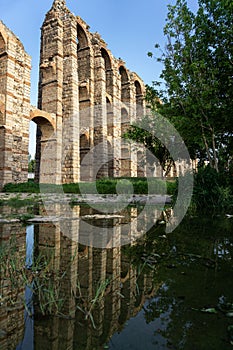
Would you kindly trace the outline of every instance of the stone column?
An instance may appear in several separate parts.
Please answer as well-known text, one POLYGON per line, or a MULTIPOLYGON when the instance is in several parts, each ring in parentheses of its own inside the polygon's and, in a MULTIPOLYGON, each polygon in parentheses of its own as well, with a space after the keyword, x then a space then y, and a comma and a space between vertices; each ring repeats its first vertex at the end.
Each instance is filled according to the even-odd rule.
POLYGON ((67 183, 78 182, 80 179, 79 138, 79 91, 77 51, 77 24, 75 16, 71 15, 66 17, 64 21, 63 44, 64 51, 63 52, 63 106, 63 119, 62 130, 63 148, 62 150, 63 154, 62 159, 63 163, 62 176, 62 182, 67 183))
POLYGON ((102 56, 98 46, 96 46, 95 51, 95 93, 94 120, 94 145, 95 149, 94 156, 94 173, 98 178, 101 177, 108 176, 108 167, 107 160, 108 162, 107 152, 107 122, 106 99, 106 86, 105 67, 104 60, 102 56))

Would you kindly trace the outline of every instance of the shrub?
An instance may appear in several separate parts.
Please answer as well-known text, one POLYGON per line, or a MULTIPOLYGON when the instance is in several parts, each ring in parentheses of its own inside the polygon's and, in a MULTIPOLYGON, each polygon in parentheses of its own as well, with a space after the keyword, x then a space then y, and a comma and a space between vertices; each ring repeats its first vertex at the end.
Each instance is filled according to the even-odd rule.
POLYGON ((222 174, 216 172, 216 170, 208 166, 203 168, 200 168, 194 178, 194 189, 192 201, 197 211, 209 212, 210 210, 215 213, 218 212, 222 212, 226 210, 231 210, 233 206, 233 198, 231 188, 224 183, 222 178, 222 174))
POLYGON ((25 193, 38 193, 40 192, 39 185, 38 183, 35 183, 31 181, 24 183, 10 183, 6 184, 3 188, 3 192, 7 192, 14 193, 18 192, 25 193))

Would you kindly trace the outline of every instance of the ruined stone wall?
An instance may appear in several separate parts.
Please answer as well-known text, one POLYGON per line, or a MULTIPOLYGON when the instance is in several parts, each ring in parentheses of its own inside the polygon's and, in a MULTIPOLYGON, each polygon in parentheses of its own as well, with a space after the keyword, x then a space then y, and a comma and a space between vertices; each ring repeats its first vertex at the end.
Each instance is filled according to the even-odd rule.
POLYGON ((17 37, 0 21, 0 188, 4 184, 10 182, 22 182, 27 181, 28 159, 28 150, 29 130, 28 123, 30 108, 30 78, 31 60, 25 51, 23 46, 17 37))

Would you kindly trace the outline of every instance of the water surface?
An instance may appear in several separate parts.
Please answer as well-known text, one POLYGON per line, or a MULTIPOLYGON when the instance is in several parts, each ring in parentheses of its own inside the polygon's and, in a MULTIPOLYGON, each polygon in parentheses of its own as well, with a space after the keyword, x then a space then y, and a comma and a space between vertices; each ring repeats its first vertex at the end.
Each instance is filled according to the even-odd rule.
MULTIPOLYGON (((174 232, 165 235, 165 224, 156 224, 144 235, 140 235, 137 241, 127 245, 101 249, 78 243, 78 237, 85 234, 81 220, 71 220, 65 226, 69 232, 64 232, 64 226, 51 222, 24 226, 17 223, 0 224, 1 277, 0 288, 1 301, 0 312, 0 350, 68 349, 83 350, 101 349, 134 350, 167 349, 188 349, 193 350, 232 349, 233 331, 233 261, 233 219, 221 218, 200 218, 196 217, 185 219, 174 232)), ((107 227, 113 226, 120 238, 121 234, 130 235, 144 228, 139 221, 136 230, 131 216, 135 217, 135 208, 129 210, 125 218, 101 221, 88 219, 93 228, 93 235, 96 225, 107 227), (131 229, 126 232, 126 223, 131 223, 131 229)), ((76 213, 88 215, 89 208, 76 207, 76 213)))

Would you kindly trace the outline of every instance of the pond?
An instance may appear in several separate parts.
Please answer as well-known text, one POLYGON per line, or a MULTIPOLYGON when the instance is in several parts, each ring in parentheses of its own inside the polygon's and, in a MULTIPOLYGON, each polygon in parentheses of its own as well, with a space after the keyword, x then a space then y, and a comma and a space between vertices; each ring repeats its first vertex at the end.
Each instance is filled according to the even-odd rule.
MULTIPOLYGON (((1 222, 0 227, 0 257, 1 261, 0 300, 0 350, 29 350, 44 349, 70 350, 115 349, 120 350, 181 349, 200 350, 233 349, 233 219, 221 217, 210 218, 186 217, 174 232, 166 234, 162 219, 147 230, 139 221, 135 230, 135 222, 131 219, 137 216, 138 207, 129 208, 118 217, 101 218, 87 207, 76 205, 74 209, 77 217, 66 221, 66 225, 61 226, 56 220, 51 222, 29 223, 25 226, 17 222, 1 222), (132 235, 136 232, 139 237, 128 244, 117 244, 102 248, 95 247, 85 244, 83 237, 90 233, 83 222, 93 226, 92 236, 98 228, 114 227, 119 236, 132 235), (138 235, 144 229, 147 233, 138 235)), ((158 208, 152 206, 151 216, 147 218, 150 222, 158 213, 158 208)))

